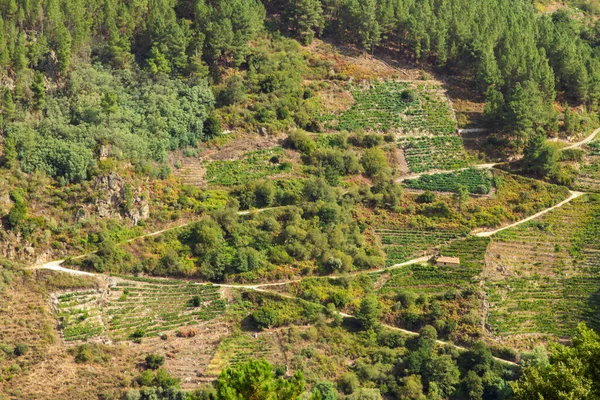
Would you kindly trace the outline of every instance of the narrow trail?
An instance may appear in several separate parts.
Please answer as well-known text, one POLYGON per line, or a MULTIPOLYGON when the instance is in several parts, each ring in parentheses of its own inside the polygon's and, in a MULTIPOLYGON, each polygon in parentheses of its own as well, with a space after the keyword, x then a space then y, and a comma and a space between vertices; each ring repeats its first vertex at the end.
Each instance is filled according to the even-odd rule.
POLYGON ((424 172, 413 174, 409 174, 395 179, 395 182, 400 183, 406 180, 411 179, 417 179, 422 176, 426 175, 437 174, 446 174, 463 171, 470 169, 480 169, 482 170, 491 169, 500 164, 501 163, 486 163, 484 164, 478 164, 463 168, 452 170, 432 170, 424 172))
MULTIPOLYGON (((382 323, 381 325, 385 328, 403 333, 407 335, 414 336, 418 336, 420 333, 401 328, 391 325, 382 323)), ((461 351, 468 351, 469 349, 465 347, 449 342, 437 339, 436 344, 443 346, 451 346, 461 351)), ((516 366, 520 366, 515 362, 492 356, 493 359, 499 362, 516 366)), ((353 315, 349 314, 340 312, 340 315, 347 318, 357 318, 353 315)))
MULTIPOLYGON (((433 256, 432 255, 427 255, 404 262, 386 267, 375 269, 355 271, 344 275, 334 275, 312 276, 310 278, 321 279, 340 279, 348 277, 353 277, 362 274, 371 274, 388 271, 406 266, 426 262, 433 256)), ((241 288, 259 290, 262 288, 274 287, 294 283, 298 283, 306 279, 306 278, 301 278, 276 282, 252 284, 215 284, 223 287, 234 288, 241 288)))
MULTIPOLYGON (((491 231, 473 232, 471 234, 478 237, 490 237, 502 231, 522 224, 537 218, 547 213, 568 203, 574 199, 586 194, 582 192, 570 191, 571 195, 566 199, 554 205, 528 217, 505 226, 491 231)), ((345 275, 333 275, 323 276, 320 278, 339 279, 345 276, 354 276, 363 273, 375 273, 382 272, 409 265, 428 261, 432 255, 426 255, 421 257, 387 267, 372 270, 358 271, 345 275)), ((97 275, 89 272, 70 269, 61 266, 65 260, 61 259, 52 261, 39 265, 35 265, 29 269, 46 269, 80 275, 94 276, 97 275)), ((299 282, 305 278, 298 279, 262 284, 249 285, 237 284, 220 285, 224 287, 238 288, 257 289, 263 287, 267 287, 299 282)), ((133 238, 124 242, 126 243, 145 238, 155 236, 168 231, 184 227, 194 222, 194 220, 185 224, 168 228, 133 238)), ((275 208, 275 207, 261 209, 244 211, 238 212, 238 215, 246 215, 252 212, 261 212, 275 208)), ((71 258, 73 259, 80 259, 96 252, 91 252, 71 258)))
MULTIPOLYGON (((392 325, 381 323, 384 328, 400 332, 410 336, 419 336, 419 333, 392 325)), ((258 292, 280 296, 280 297, 293 300, 303 300, 297 297, 277 292, 256 288, 258 289, 250 289, 258 292)), ((436 344, 443 346, 450 346, 455 348, 461 351, 468 351, 468 348, 449 342, 437 339, 436 344)), ((499 362, 515 366, 520 366, 517 363, 507 360, 493 356, 492 357, 493 359, 499 362)), ((351 318, 356 319, 356 316, 354 315, 338 311, 340 315, 346 318, 351 318)))
POLYGON ((560 150, 574 149, 579 148, 584 145, 593 141, 596 136, 600 131, 600 127, 592 132, 592 134, 587 137, 579 142, 573 144, 565 147, 560 150))
MULTIPOLYGON (((208 282, 194 282, 198 285, 209 285, 218 287, 235 289, 250 290, 262 293, 269 294, 292 300, 304 300, 298 297, 270 290, 263 288, 294 282, 301 281, 301 279, 298 280, 274 283, 250 285, 222 284, 217 284, 208 282)), ((44 264, 43 268, 77 275, 93 276, 98 277, 105 275, 69 269, 60 266, 61 260, 44 264)), ((375 270, 363 271, 367 273, 373 273, 409 265, 425 261, 429 258, 425 256, 412 260, 391 266, 387 268, 375 270)), ((381 323, 382 326, 388 329, 397 331, 412 336, 418 336, 419 333, 387 324, 381 323)), ((461 351, 467 351, 468 349, 462 346, 457 345, 453 343, 440 340, 436 340, 436 343, 443 346, 451 346, 461 351)), ((517 363, 495 357, 492 358, 500 362, 517 366, 517 363)), ((356 316, 351 314, 340 312, 341 315, 346 318, 356 318, 356 316)), ((341 276, 327 276, 326 278, 336 279, 341 278, 341 276)), ((359 271, 350 275, 355 275, 364 272, 359 271)))
POLYGON ((502 231, 522 224, 529 221, 537 218, 547 213, 568 203, 574 199, 581 196, 586 193, 574 191, 570 191, 571 195, 566 199, 554 205, 528 217, 511 224, 494 230, 474 233, 474 235, 478 237, 489 237, 498 233, 502 231))
MULTIPOLYGON (((43 264, 35 265, 27 269, 46 269, 82 275, 95 275, 88 272, 68 269, 61 266, 61 264, 65 262, 65 259, 61 259, 55 260, 43 264)), ((153 237, 174 230, 183 228, 197 222, 197 220, 191 220, 191 221, 181 224, 138 236, 124 241, 117 244, 118 245, 129 243, 146 238, 153 237)), ((266 208, 238 211, 237 215, 248 215, 254 213, 258 213, 274 209, 279 207, 270 207, 266 208)), ((96 253, 98 251, 93 251, 76 256, 70 258, 73 260, 77 260, 96 253)))

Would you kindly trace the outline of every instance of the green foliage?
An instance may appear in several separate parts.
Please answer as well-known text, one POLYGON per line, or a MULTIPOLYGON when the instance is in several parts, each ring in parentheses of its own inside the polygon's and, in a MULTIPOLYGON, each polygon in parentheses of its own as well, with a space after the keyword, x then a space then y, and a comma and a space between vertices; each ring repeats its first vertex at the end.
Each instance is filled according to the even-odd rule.
POLYGON ((314 386, 313 391, 313 396, 321 400, 338 400, 338 393, 336 388, 334 384, 328 381, 321 381, 314 386))
POLYGON ((197 296, 193 296, 190 303, 193 307, 199 307, 202 303, 202 299, 200 296, 196 295, 197 296))
POLYGON ((382 313, 381 305, 375 295, 368 295, 361 301, 360 305, 359 310, 356 315, 362 326, 366 330, 373 329, 379 326, 379 319, 382 313))
POLYGON ((408 188, 438 191, 456 192, 459 184, 465 185, 468 189, 470 193, 479 194, 487 194, 491 191, 492 181, 489 171, 472 168, 452 173, 423 175, 416 179, 407 179, 402 182, 408 188))
POLYGON ((315 36, 319 36, 320 32, 324 29, 325 24, 321 2, 318 0, 302 0, 290 2, 287 6, 285 17, 289 22, 286 27, 307 45, 311 43, 315 36))
POLYGON ((516 399, 521 400, 545 398, 565 399, 570 398, 593 398, 600 395, 599 372, 595 361, 600 355, 600 342, 597 334, 582 323, 577 327, 577 334, 572 338, 573 346, 569 347, 558 344, 553 344, 550 349, 550 359, 548 364, 528 367, 524 370, 523 375, 518 382, 511 385, 516 399))
POLYGON ((165 361, 165 357, 161 355, 155 354, 148 354, 145 358, 146 365, 151 369, 153 370, 157 370, 159 368, 163 365, 165 361))
POLYGON ((34 106, 36 110, 41 111, 44 109, 45 103, 46 90, 43 76, 41 72, 37 71, 34 73, 34 77, 31 89, 33 93, 34 106))
POLYGON ((255 325, 259 329, 267 329, 278 324, 278 315, 277 311, 269 307, 261 307, 252 314, 252 319, 255 325))
POLYGON ((271 364, 264 360, 250 360, 227 369, 223 370, 216 382, 217 394, 217 400, 246 399, 295 399, 304 391, 304 381, 301 373, 296 373, 292 379, 288 380, 281 378, 275 378, 271 364))
POLYGON ((74 357, 76 363, 88 363, 92 362, 99 363, 105 363, 109 361, 110 357, 103 345, 95 344, 85 343, 75 347, 71 351, 74 357))
POLYGON ((373 177, 383 172, 387 172, 389 169, 389 167, 385 153, 381 149, 377 148, 373 148, 365 150, 361 158, 361 163, 367 176, 373 177))
POLYGON ((14 350, 14 355, 18 357, 21 356, 26 355, 29 350, 29 345, 24 343, 19 343, 15 345, 14 350))
POLYGON ((27 217, 27 209, 23 195, 22 190, 13 190, 10 194, 11 199, 14 203, 9 212, 8 217, 8 223, 11 229, 17 229, 24 222, 27 217))
POLYGON ((115 93, 110 92, 106 91, 101 100, 100 105, 103 111, 107 117, 107 124, 110 125, 110 115, 118 111, 117 96, 115 93))
POLYGON ((52 177, 60 178, 68 182, 80 181, 88 178, 88 169, 95 164, 93 152, 102 144, 110 144, 110 156, 128 159, 135 162, 150 160, 164 160, 168 150, 195 145, 204 138, 203 125, 213 104, 213 97, 205 82, 187 84, 180 80, 164 77, 152 80, 144 72, 120 71, 113 70, 97 65, 93 67, 83 67, 73 70, 68 77, 69 90, 57 93, 52 99, 46 99, 45 118, 36 123, 14 122, 6 126, 7 161, 9 165, 20 165, 25 172, 42 171, 52 177), (69 115, 62 113, 66 109, 72 110, 69 115))
POLYGON ((287 141, 293 149, 297 150, 305 155, 310 156, 312 152, 316 150, 317 145, 307 132, 300 130, 292 130, 288 135, 287 141))
POLYGON ((203 133, 205 138, 210 139, 214 138, 222 134, 222 129, 219 121, 217 117, 212 114, 208 116, 208 117, 204 123, 203 129, 203 133))
POLYGON ((526 169, 531 172, 541 177, 545 177, 555 172, 556 172, 557 166, 558 154, 556 149, 548 144, 544 134, 539 134, 531 137, 524 151, 523 163, 526 169))

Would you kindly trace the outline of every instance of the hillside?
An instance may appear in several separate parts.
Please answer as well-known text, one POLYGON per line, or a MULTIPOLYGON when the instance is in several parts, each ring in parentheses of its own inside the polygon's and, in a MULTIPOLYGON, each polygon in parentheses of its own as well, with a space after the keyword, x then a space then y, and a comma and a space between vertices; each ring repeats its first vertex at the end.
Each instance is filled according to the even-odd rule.
POLYGON ((595 1, 539 2, 504 0, 341 0, 138 0, 0 0, 0 399, 200 400, 205 399, 594 399, 600 396, 595 360, 599 355, 598 291, 600 192, 600 68, 598 12, 595 1))

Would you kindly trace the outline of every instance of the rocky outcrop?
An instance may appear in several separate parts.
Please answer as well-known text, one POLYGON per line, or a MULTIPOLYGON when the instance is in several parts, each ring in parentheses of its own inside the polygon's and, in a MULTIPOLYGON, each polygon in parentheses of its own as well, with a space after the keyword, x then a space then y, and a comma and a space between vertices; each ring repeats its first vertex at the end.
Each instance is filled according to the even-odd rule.
POLYGON ((99 217, 104 218, 127 218, 135 225, 149 217, 150 213, 150 208, 148 202, 141 197, 141 190, 138 188, 134 188, 127 184, 121 176, 114 172, 109 173, 111 174, 97 178, 95 189, 99 196, 95 203, 96 212, 99 217))

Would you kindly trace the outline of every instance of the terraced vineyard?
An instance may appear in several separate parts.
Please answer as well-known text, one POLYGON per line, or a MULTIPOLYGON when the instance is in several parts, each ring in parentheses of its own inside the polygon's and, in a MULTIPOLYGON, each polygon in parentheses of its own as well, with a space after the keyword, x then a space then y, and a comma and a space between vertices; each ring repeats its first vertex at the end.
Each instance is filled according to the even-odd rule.
POLYGON ((426 253, 431 251, 436 247, 460 237, 461 233, 457 230, 422 230, 406 228, 398 228, 388 229, 382 228, 376 230, 376 234, 379 236, 387 257, 386 265, 389 266, 422 256, 426 253))
POLYGON ((244 184, 250 181, 264 178, 291 171, 293 165, 288 162, 281 162, 285 155, 285 151, 280 147, 276 147, 271 149, 259 150, 246 153, 242 159, 238 160, 218 160, 206 162, 206 179, 208 183, 212 185, 229 186, 244 184))
POLYGON ((600 156, 600 140, 596 140, 588 144, 589 148, 591 149, 590 153, 591 155, 600 156))
POLYGON ((409 289, 420 294, 439 295, 444 293, 449 289, 459 286, 477 283, 479 275, 483 268, 486 249, 489 243, 489 238, 469 237, 457 240, 442 249, 440 253, 443 255, 460 257, 461 262, 459 266, 439 266, 428 264, 416 264, 389 271, 389 278, 379 290, 379 294, 385 296, 393 298, 399 289, 409 289))
POLYGON ((407 188, 448 192, 456 192, 460 184, 464 185, 469 189, 470 193, 479 194, 489 194, 492 186, 492 179, 490 171, 472 168, 456 172, 424 175, 416 179, 407 179, 402 182, 407 188))
MULTIPOLYGON (((354 131, 359 130, 369 130, 388 131, 396 129, 406 134, 428 133, 433 134, 450 134, 456 131, 456 126, 450 106, 440 93, 440 87, 433 85, 419 85, 415 87, 405 82, 387 81, 385 82, 377 82, 367 89, 358 89, 351 92, 355 99, 355 104, 340 116, 337 125, 329 126, 342 130, 354 131)), ((323 119, 327 121, 336 120, 335 116, 328 116, 323 119)))
POLYGON ((204 375, 216 377, 222 370, 239 362, 246 361, 251 358, 261 359, 263 358, 275 365, 286 365, 286 360, 283 351, 280 346, 277 331, 268 331, 254 335, 243 333, 224 339, 220 344, 213 358, 207 367, 204 375))
POLYGON ((488 324, 493 333, 500 336, 509 336, 521 334, 549 334, 564 337, 572 334, 577 323, 582 320, 594 327, 600 327, 599 311, 600 265, 600 196, 588 195, 577 199, 537 220, 506 231, 496 237, 488 249, 486 271, 488 300, 490 304, 488 324))
POLYGON ((594 156, 588 158, 587 163, 581 166, 579 173, 574 186, 578 190, 587 191, 589 192, 600 193, 600 156, 594 156))
POLYGON ((157 335, 162 332, 174 330, 187 325, 193 325, 216 318, 224 312, 227 302, 221 299, 218 287, 207 285, 199 285, 191 283, 179 284, 155 283, 143 283, 131 281, 125 281, 120 283, 108 293, 104 292, 73 292, 58 297, 58 317, 61 322, 63 336, 65 341, 83 340, 104 335, 117 340, 124 340, 136 337, 157 335), (198 305, 191 303, 193 298, 198 305))
POLYGON ((84 291, 80 292, 72 292, 58 296, 58 312, 57 316, 62 330, 64 341, 84 340, 93 337, 101 335, 105 330, 102 314, 98 306, 101 296, 100 292, 94 291, 84 291))
POLYGON ((463 142, 461 138, 457 136, 439 136, 435 137, 419 137, 401 138, 398 145, 404 152, 406 160, 412 173, 419 173, 435 169, 444 170, 450 170, 463 168, 468 166, 467 155, 463 147, 463 142))

